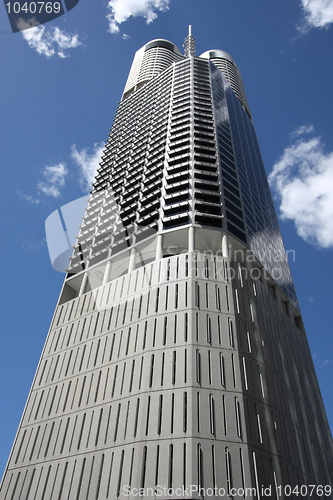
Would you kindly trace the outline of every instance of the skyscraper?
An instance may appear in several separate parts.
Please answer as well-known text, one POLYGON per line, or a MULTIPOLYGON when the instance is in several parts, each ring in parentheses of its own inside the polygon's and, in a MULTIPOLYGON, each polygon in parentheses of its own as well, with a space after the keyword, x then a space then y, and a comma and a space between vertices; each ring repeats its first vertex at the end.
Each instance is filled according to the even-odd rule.
POLYGON ((52 323, 21 421, 1 487, 1 500, 99 500, 134 497, 140 493, 149 498, 218 498, 224 496, 240 498, 251 496, 286 499, 297 485, 307 499, 327 497, 332 476, 332 441, 276 216, 240 72, 231 56, 220 50, 211 50, 196 58, 194 39, 190 31, 185 43, 185 56, 168 40, 152 40, 136 53, 94 184, 52 323))

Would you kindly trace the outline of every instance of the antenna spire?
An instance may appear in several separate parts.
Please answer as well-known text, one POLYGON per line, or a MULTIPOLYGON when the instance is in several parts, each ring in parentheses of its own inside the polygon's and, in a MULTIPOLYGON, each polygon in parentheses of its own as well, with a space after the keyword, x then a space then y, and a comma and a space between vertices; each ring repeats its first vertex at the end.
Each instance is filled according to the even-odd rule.
POLYGON ((192 35, 192 25, 189 25, 189 30, 188 35, 185 39, 185 56, 195 56, 195 39, 192 35))

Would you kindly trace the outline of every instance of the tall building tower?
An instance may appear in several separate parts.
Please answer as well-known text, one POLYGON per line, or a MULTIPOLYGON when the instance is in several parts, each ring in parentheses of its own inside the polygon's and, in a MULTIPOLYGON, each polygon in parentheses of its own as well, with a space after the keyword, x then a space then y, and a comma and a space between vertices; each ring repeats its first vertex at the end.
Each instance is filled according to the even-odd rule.
POLYGON ((168 40, 153 40, 137 51, 100 165, 57 306, 1 486, 1 500, 112 500, 138 497, 196 499, 203 498, 288 498, 297 486, 305 498, 327 498, 332 477, 332 441, 293 284, 240 72, 231 56, 220 50, 211 50, 196 58, 194 39, 190 31, 185 43, 185 56, 168 40))

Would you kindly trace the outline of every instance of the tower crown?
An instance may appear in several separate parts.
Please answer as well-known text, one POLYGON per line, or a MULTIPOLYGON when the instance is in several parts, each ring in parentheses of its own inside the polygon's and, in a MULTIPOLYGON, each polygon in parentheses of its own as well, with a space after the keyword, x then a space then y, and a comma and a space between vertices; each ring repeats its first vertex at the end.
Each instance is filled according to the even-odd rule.
POLYGON ((250 110, 246 95, 245 90, 242 79, 241 74, 233 58, 226 52, 222 50, 218 49, 212 49, 214 50, 209 50, 200 55, 200 58, 208 59, 218 67, 222 72, 239 100, 244 107, 249 117, 251 118, 250 110))
POLYGON ((165 39, 155 39, 147 43, 136 52, 126 84, 122 98, 123 100, 135 90, 164 70, 171 64, 179 60, 184 57, 177 46, 173 43, 165 39))

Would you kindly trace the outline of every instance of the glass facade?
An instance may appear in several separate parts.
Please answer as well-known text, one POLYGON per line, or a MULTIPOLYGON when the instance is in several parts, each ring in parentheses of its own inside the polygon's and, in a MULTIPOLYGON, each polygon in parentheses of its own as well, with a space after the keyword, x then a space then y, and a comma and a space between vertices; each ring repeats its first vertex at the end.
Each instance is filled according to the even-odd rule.
POLYGON ((268 272, 294 306, 299 310, 298 302, 289 267, 267 178, 253 124, 237 97, 221 72, 212 65, 213 96, 215 105, 217 126, 225 209, 228 231, 247 243, 261 264, 268 272))

